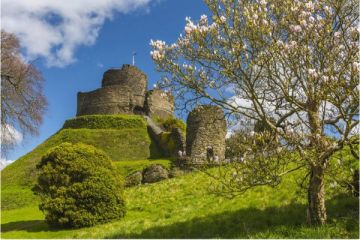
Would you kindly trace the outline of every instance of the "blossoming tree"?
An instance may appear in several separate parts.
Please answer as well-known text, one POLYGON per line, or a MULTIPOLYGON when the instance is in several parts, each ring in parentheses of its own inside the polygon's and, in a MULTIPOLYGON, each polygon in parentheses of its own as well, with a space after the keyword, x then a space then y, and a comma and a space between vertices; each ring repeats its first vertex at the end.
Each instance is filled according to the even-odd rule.
POLYGON ((242 159, 243 167, 237 167, 236 172, 224 181, 224 185, 234 192, 242 192, 251 187, 261 185, 276 185, 282 175, 302 167, 308 169, 308 219, 311 224, 325 224, 326 218, 324 177, 332 156, 346 146, 352 147, 358 141, 353 132, 358 128, 359 92, 358 86, 359 76, 359 59, 358 0, 318 0, 314 1, 298 0, 205 0, 211 12, 211 18, 204 15, 196 22, 187 17, 184 32, 174 44, 167 44, 162 41, 150 41, 153 48, 151 55, 163 77, 158 86, 173 91, 182 107, 189 108, 198 103, 205 102, 219 105, 229 114, 244 119, 262 123, 267 131, 254 135, 255 142, 263 141, 262 150, 255 153, 253 147, 242 159), (291 154, 284 159, 274 157, 290 150, 291 154), (247 157, 251 163, 245 164, 247 157))

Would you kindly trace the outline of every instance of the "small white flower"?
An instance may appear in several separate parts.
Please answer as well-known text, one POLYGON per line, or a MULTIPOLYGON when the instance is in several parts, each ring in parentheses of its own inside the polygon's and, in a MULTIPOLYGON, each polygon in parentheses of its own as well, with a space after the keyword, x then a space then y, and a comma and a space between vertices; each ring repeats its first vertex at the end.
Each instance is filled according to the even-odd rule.
POLYGON ((316 19, 319 21, 323 20, 323 17, 319 15, 316 15, 316 19))
POLYGON ((353 62, 352 65, 353 69, 355 69, 355 70, 360 68, 360 63, 358 62, 353 62))
POLYGON ((279 40, 276 42, 278 46, 280 46, 284 45, 284 42, 280 40, 279 40))
POLYGON ((322 76, 322 81, 324 82, 328 82, 329 78, 328 76, 322 76))
POLYGON ((290 28, 291 31, 297 33, 301 32, 302 30, 301 26, 299 25, 291 25, 290 28))
POLYGON ((324 9, 327 14, 332 14, 332 10, 329 6, 325 6, 324 9))
POLYGON ((220 18, 220 22, 225 23, 226 21, 226 17, 225 16, 221 16, 220 18))
POLYGON ((150 54, 153 59, 153 60, 158 61, 164 58, 164 56, 160 51, 156 50, 152 51, 151 50, 150 54))
POLYGON ((314 7, 315 7, 314 3, 311 1, 310 1, 306 3, 305 6, 308 10, 313 11, 314 11, 314 7))
POLYGON ((308 74, 312 77, 316 78, 318 75, 315 69, 308 69, 308 74))
POLYGON ((259 4, 260 2, 260 5, 264 5, 263 6, 267 4, 267 1, 265 0, 260 0, 259 4))
POLYGON ((301 20, 300 23, 303 27, 306 27, 307 25, 307 21, 305 20, 301 20))
POLYGON ((190 35, 191 33, 197 29, 197 27, 190 19, 189 17, 187 20, 187 25, 186 23, 185 30, 186 34, 190 35))
POLYGON ((162 50, 165 48, 166 44, 165 42, 160 40, 155 40, 157 41, 150 40, 150 45, 156 49, 161 51, 162 50))
POLYGON ((207 22, 208 19, 207 15, 203 14, 202 16, 201 14, 200 21, 201 22, 207 22))

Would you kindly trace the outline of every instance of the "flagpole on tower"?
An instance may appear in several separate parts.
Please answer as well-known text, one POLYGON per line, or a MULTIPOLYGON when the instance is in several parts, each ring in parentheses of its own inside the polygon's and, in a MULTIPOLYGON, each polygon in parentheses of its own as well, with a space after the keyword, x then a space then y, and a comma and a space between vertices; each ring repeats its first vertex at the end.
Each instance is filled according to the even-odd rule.
POLYGON ((132 54, 132 65, 135 66, 135 57, 137 53, 134 51, 132 54))

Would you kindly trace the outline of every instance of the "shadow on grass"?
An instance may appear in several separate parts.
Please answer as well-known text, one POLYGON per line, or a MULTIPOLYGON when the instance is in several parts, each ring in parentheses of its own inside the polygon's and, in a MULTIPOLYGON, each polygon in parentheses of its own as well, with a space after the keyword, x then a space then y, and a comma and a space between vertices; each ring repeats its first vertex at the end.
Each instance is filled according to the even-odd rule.
MULTIPOLYGON (((289 205, 277 208, 273 207, 267 208, 263 210, 252 208, 243 209, 232 212, 224 212, 220 214, 212 215, 200 218, 196 218, 183 222, 179 222, 169 225, 150 228, 138 234, 120 235, 110 235, 105 238, 248 238, 256 234, 271 234, 272 229, 276 229, 278 235, 272 235, 266 236, 272 238, 276 237, 285 238, 292 238, 297 236, 304 237, 297 231, 306 225, 306 205, 294 204, 289 205)), ((347 232, 359 232, 358 219, 359 210, 358 207, 359 200, 355 198, 351 198, 342 196, 339 196, 327 202, 328 206, 329 224, 332 218, 341 218, 345 226, 347 232)), ((306 232, 302 234, 306 237, 306 232)))
MULTIPOLYGON (((302 238, 307 237, 305 233, 298 233, 305 224, 306 205, 296 204, 291 204, 283 207, 272 207, 262 210, 255 208, 242 209, 231 212, 230 211, 219 214, 198 218, 194 218, 187 221, 174 223, 170 225, 153 227, 145 230, 138 234, 132 234, 124 235, 118 234, 106 236, 106 238, 246 238, 251 237, 257 234, 261 234, 267 238, 294 238, 298 237, 302 238), (271 235, 274 228, 278 235, 271 235)), ((359 230, 359 198, 352 198, 348 196, 340 195, 328 201, 327 205, 330 224, 337 224, 336 222, 340 220, 342 224, 340 227, 353 234, 353 238, 357 238, 359 230)), ((51 228, 42 220, 31 220, 29 221, 20 221, 1 224, 1 232, 20 231, 34 232, 47 231, 58 231, 62 229, 51 228)), ((325 234, 330 230, 324 229, 325 234)), ((315 237, 322 234, 320 231, 315 237)))
POLYGON ((30 220, 26 221, 23 221, 11 222, 3 224, 1 224, 1 232, 3 233, 13 231, 24 231, 31 232, 50 231, 55 231, 58 229, 51 229, 47 223, 43 220, 30 220))

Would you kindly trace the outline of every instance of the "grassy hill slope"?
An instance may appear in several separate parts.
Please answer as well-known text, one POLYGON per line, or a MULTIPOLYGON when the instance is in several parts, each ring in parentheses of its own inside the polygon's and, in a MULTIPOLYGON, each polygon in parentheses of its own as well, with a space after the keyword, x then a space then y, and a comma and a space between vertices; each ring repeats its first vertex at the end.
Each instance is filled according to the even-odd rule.
POLYGON ((36 178, 36 165, 44 154, 51 148, 63 142, 69 142, 73 143, 80 142, 94 146, 106 152, 114 161, 147 159, 150 158, 158 158, 162 156, 161 152, 152 141, 148 135, 146 123, 142 116, 130 115, 125 115, 95 116, 86 116, 80 117, 66 121, 63 128, 33 150, 5 168, 1 173, 1 204, 2 209, 9 209, 24 206, 34 197, 30 189, 33 185, 36 178))
POLYGON ((234 199, 227 199, 212 194, 208 190, 212 183, 211 179, 202 173, 192 173, 184 176, 163 181, 158 183, 131 188, 124 191, 127 202, 127 215, 122 220, 92 227, 72 230, 51 229, 45 224, 43 215, 37 208, 37 202, 32 202, 30 206, 24 208, 2 211, 2 238, 359 238, 358 206, 359 202, 358 198, 342 195, 333 195, 338 189, 329 192, 327 202, 329 218, 329 224, 319 228, 311 228, 306 225, 306 194, 297 192, 296 181, 299 177, 296 173, 291 173, 277 188, 261 187, 253 189, 234 199))

